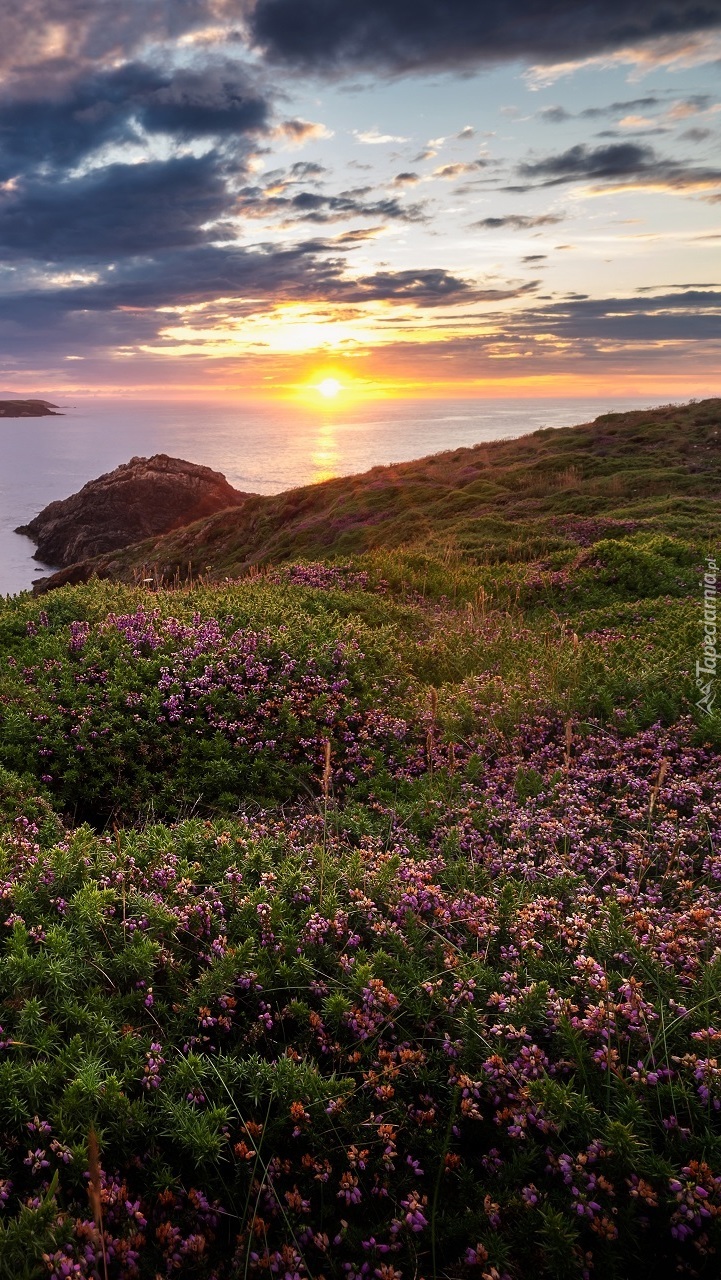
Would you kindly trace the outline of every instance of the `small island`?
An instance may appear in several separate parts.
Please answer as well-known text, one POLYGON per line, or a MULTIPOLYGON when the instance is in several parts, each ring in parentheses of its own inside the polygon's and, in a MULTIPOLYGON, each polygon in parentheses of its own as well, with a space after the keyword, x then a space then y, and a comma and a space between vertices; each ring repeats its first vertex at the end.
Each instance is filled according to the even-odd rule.
POLYGON ((15 399, 11 400, 0 400, 0 417, 10 418, 56 416, 62 416, 58 411, 58 406, 48 401, 39 399, 15 399))

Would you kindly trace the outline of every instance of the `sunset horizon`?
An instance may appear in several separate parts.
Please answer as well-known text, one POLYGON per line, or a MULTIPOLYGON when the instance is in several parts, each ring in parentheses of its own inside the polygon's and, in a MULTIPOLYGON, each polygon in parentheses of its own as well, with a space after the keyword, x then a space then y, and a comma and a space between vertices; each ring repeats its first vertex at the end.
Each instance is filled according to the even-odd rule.
POLYGON ((417 29, 408 28, 402 3, 370 4, 365 16, 332 0, 315 0, 299 11, 293 0, 186 5, 170 21, 156 2, 105 22, 98 7, 63 2, 41 39, 22 18, 31 0, 0 17, 0 384, 6 393, 219 394, 294 398, 328 367, 353 397, 604 394, 692 396, 721 389, 719 247, 719 19, 714 6, 644 4, 627 24, 620 7, 578 10, 567 0, 544 22, 530 5, 509 19, 461 0, 417 11, 417 29))

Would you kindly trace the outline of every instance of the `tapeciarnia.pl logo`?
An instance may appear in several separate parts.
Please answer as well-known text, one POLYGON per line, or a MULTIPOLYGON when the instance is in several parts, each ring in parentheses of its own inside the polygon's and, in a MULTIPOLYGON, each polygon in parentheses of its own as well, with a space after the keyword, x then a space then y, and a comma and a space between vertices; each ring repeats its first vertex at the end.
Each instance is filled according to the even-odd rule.
POLYGON ((706 571, 702 579, 703 593, 703 625, 702 660, 696 662, 696 686, 701 696, 696 705, 702 711, 710 715, 716 699, 716 693, 714 685, 718 667, 717 596, 717 564, 715 559, 709 558, 706 562, 706 571))

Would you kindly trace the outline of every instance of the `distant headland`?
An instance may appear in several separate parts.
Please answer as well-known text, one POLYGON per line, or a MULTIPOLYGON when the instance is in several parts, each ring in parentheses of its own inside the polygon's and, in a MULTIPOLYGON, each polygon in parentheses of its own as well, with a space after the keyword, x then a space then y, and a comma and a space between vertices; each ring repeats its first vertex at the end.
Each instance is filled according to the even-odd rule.
POLYGON ((46 400, 38 399, 15 399, 11 400, 0 400, 0 417, 10 418, 54 416, 62 416, 58 411, 58 406, 46 400))

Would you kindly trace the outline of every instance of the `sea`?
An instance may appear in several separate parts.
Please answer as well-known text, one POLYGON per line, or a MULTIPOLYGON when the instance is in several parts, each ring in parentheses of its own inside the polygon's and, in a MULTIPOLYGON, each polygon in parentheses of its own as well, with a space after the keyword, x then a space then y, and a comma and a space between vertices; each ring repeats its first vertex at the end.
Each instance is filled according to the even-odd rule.
POLYGON ((332 477, 364 472, 375 465, 405 461, 461 446, 521 436, 542 427, 556 428, 589 421, 605 412, 648 408, 652 402, 647 399, 609 397, 529 400, 525 399, 381 400, 343 405, 342 400, 313 407, 288 401, 166 401, 117 398, 82 398, 57 405, 63 416, 32 419, 0 419, 0 595, 12 595, 30 589, 35 578, 55 569, 35 560, 32 540, 13 532, 53 500, 66 498, 92 479, 135 457, 163 453, 208 466, 223 473, 231 484, 242 491, 270 494, 332 477))

